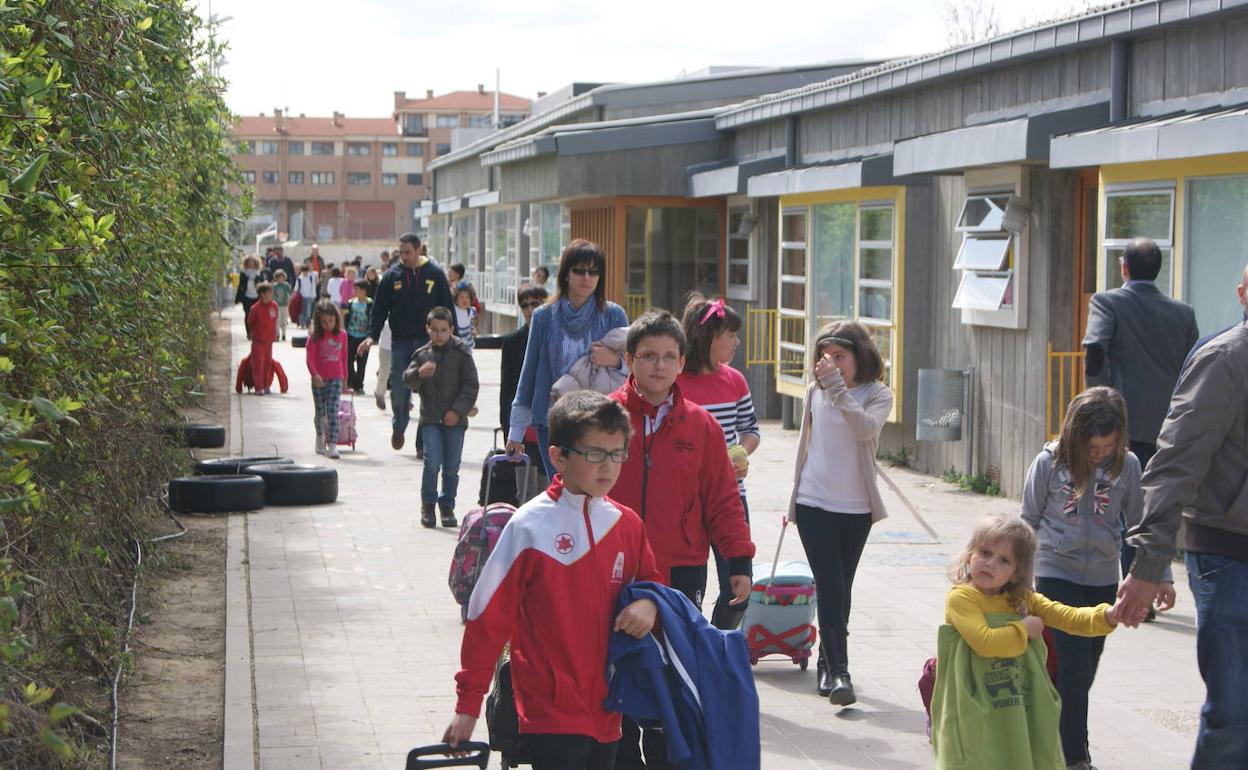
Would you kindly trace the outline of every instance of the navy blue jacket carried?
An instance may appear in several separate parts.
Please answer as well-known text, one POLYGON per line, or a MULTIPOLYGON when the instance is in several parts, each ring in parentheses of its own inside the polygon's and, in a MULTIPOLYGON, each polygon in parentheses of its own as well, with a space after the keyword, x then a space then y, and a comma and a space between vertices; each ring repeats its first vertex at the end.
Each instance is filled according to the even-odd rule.
POLYGON ((662 726, 666 735, 668 759, 682 770, 759 770, 761 763, 758 700, 744 637, 739 631, 725 632, 710 625, 698 610, 682 593, 657 583, 644 581, 630 584, 621 589, 617 602, 620 609, 639 599, 652 599, 658 608, 658 632, 637 640, 621 632, 613 632, 608 645, 608 710, 620 712, 643 726, 662 726))
POLYGON ((427 342, 426 324, 428 313, 436 306, 453 308, 453 299, 445 273, 433 262, 426 259, 415 269, 409 269, 399 261, 381 277, 374 300, 369 338, 378 341, 388 318, 393 338, 397 340, 415 340, 420 346, 427 342))

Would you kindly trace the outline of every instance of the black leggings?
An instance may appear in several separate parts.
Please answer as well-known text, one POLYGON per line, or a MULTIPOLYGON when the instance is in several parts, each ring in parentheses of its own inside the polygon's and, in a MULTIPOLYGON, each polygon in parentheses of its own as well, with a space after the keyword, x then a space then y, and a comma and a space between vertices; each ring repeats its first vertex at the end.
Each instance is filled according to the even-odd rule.
POLYGON ((534 770, 610 770, 614 767, 616 750, 618 742, 601 743, 591 737, 578 735, 552 734, 525 734, 528 744, 534 770))
POLYGON ((830 512, 816 507, 797 504, 797 529, 817 586, 817 608, 822 657, 831 673, 848 673, 847 626, 851 607, 852 587, 857 568, 872 524, 870 514, 830 512))

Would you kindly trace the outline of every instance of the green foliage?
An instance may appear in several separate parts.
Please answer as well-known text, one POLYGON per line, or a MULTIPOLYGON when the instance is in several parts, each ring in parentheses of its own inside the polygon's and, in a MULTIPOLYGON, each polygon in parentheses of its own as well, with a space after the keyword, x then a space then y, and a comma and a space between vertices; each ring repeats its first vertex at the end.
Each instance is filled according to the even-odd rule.
POLYGON ((992 480, 983 474, 977 474, 973 476, 968 476, 950 468, 942 473, 941 477, 945 482, 957 485, 962 490, 990 496, 998 496, 1002 494, 999 482, 992 480))
POLYGON ((909 467, 910 457, 907 447, 903 445, 899 451, 895 453, 883 450, 877 451, 877 459, 887 462, 892 467, 909 467))
POLYGON ((161 483, 179 469, 179 457, 160 428, 176 417, 203 370, 212 297, 228 258, 224 227, 236 205, 227 187, 237 177, 228 152, 229 118, 209 62, 215 55, 192 8, 177 0, 3 0, 0 4, 0 545, 0 767, 96 767, 107 748, 103 696, 119 661, 129 583, 136 571, 130 540, 141 537, 161 483))

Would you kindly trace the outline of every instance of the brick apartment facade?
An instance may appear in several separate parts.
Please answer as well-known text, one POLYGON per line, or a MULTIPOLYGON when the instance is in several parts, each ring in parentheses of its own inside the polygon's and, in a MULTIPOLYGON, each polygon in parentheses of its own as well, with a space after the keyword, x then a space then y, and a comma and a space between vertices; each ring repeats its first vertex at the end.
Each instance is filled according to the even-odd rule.
MULTIPOLYGON (((494 95, 480 86, 476 92, 462 91, 410 101, 402 92, 395 93, 395 110, 390 118, 349 118, 338 112, 331 117, 290 116, 277 109, 270 115, 242 116, 235 125, 235 159, 253 189, 256 212, 275 217, 279 232, 294 240, 315 241, 392 239, 415 226, 413 210, 428 194, 425 166, 433 158, 450 150, 451 134, 457 128, 488 128, 492 121, 494 95)), ((500 93, 501 121, 507 126, 528 116, 529 100, 500 93)))

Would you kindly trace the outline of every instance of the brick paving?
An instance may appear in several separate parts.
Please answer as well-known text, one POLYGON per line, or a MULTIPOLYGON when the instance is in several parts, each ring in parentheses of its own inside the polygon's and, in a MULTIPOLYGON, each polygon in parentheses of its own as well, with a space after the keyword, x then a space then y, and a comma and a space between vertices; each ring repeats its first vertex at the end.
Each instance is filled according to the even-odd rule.
MULTIPOLYGON (((234 397, 231 417, 240 428, 234 450, 252 454, 276 450, 301 462, 331 463, 339 470, 340 494, 337 504, 304 508, 272 508, 231 519, 228 600, 226 767, 271 770, 401 768, 408 748, 438 740, 452 713, 461 625, 445 582, 455 532, 423 529, 417 522, 421 466, 410 443, 401 453, 390 450, 389 411, 379 412, 370 396, 356 398, 361 442, 334 462, 313 454, 312 400, 302 350, 278 342, 274 353, 291 378, 290 394, 234 397)), ((964 494, 936 479, 907 471, 888 471, 937 534, 935 538, 887 492, 892 517, 874 527, 856 584, 850 642, 851 667, 860 703, 839 711, 814 695, 814 669, 804 673, 784 659, 765 659, 757 667, 764 768, 924 768, 932 765, 916 683, 923 661, 933 654, 947 586, 945 567, 980 513, 1017 510, 1017 502, 964 494)), ((1111 635, 1092 696, 1090 728, 1094 763, 1102 770, 1182 768, 1190 757, 1203 690, 1196 668, 1192 602, 1181 567, 1177 569, 1180 605, 1156 624, 1111 635)), ((774 553, 791 482, 797 435, 768 422, 747 483, 760 561, 774 553)), ((469 426, 461 475, 459 514, 474 502, 482 457, 490 446, 498 411, 498 352, 477 351, 482 384, 481 413, 469 426)), ((783 558, 804 558, 795 531, 783 543, 783 558)), ((236 313, 234 365, 248 349, 236 313)))

